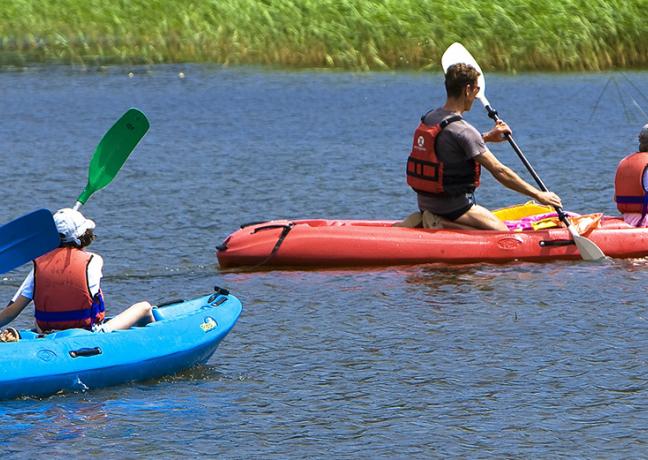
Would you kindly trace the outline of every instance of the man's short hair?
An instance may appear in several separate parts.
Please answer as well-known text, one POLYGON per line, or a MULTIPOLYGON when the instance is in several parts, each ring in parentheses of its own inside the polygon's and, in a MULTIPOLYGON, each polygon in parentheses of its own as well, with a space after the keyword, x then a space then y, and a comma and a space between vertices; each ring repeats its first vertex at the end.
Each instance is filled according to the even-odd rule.
POLYGON ((647 124, 642 127, 638 137, 640 146, 639 149, 641 151, 648 151, 648 124, 647 124))
POLYGON ((463 63, 459 63, 449 66, 445 75, 445 84, 447 95, 453 97, 460 97, 466 85, 475 85, 480 74, 473 66, 463 63))

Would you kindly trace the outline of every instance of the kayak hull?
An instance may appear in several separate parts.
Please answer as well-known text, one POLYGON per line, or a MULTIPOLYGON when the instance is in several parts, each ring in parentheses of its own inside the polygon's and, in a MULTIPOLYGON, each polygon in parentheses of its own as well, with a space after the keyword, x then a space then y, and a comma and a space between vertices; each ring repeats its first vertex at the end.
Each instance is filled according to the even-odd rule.
MULTIPOLYGON (((543 262, 557 260, 581 259, 567 228, 554 228, 536 231, 509 232, 472 230, 430 229, 393 227, 394 221, 321 220, 272 221, 245 226, 229 235, 217 250, 217 257, 221 268, 244 267, 346 267, 433 263, 453 263, 458 264, 484 262, 503 263, 517 260, 543 262)), ((620 218, 604 217, 599 227, 587 235, 610 258, 635 258, 648 256, 648 229, 631 227, 620 218)))
POLYGON ((65 391, 81 391, 169 375, 207 361, 213 354, 221 341, 235 324, 242 310, 242 306, 237 298, 228 294, 214 294, 186 301, 178 301, 158 309, 156 313, 158 321, 145 326, 107 333, 95 333, 80 329, 72 329, 54 333, 41 337, 29 330, 21 331, 21 341, 13 343, 0 343, 0 365, 3 371, 0 377, 0 399, 9 399, 24 396, 42 397, 65 391))

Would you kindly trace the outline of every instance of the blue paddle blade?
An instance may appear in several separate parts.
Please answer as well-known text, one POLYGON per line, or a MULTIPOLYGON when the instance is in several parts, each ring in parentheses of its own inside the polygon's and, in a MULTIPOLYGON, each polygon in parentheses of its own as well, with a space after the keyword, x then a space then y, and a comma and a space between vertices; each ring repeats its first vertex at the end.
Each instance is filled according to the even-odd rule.
POLYGON ((59 246, 60 240, 51 212, 46 209, 40 209, 18 218, 0 227, 0 273, 4 273, 32 260, 54 249, 59 246))

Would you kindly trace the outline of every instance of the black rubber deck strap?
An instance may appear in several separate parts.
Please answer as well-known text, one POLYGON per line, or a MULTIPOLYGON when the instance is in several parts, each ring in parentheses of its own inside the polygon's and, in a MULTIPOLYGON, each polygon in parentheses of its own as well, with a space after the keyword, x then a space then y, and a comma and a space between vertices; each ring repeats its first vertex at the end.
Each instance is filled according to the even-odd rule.
POLYGON ((258 230, 270 228, 284 228, 280 234, 278 239, 270 253, 264 260, 253 266, 249 268, 253 269, 259 267, 269 262, 272 258, 278 251, 283 242, 290 231, 295 225, 292 221, 291 223, 280 225, 273 225, 266 227, 255 229, 255 233, 258 230))
POLYGON ((252 231, 253 234, 259 231, 264 230, 276 229, 281 228, 291 227, 295 224, 292 223, 288 223, 290 224, 273 224, 265 226, 255 228, 253 232, 252 231))
POLYGON ((250 222, 241 224, 240 227, 242 229, 246 227, 251 226, 258 225, 266 222, 268 221, 253 221, 255 222, 250 222))
POLYGON ((288 224, 289 225, 284 225, 281 233, 275 245, 272 250, 268 259, 274 256, 279 249, 281 245, 290 231, 294 226, 293 222, 288 224))

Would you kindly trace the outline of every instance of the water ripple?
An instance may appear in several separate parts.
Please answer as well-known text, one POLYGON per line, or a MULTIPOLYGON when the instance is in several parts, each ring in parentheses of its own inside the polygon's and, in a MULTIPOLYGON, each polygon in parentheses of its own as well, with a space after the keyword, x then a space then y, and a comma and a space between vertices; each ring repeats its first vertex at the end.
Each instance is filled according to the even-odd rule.
MULTIPOLYGON (((63 455, 184 458, 188 455, 233 458, 464 458, 641 457, 645 456, 648 343, 645 283, 647 258, 591 264, 577 262, 490 264, 312 271, 217 271, 214 247, 241 223, 276 218, 322 217, 384 219, 406 216, 415 206, 414 195, 404 186, 403 163, 419 114, 443 98, 437 75, 286 72, 182 66, 187 78, 179 85, 176 66, 150 67, 127 79, 128 68, 89 74, 59 67, 46 72, 0 73, 0 88, 5 88, 0 123, 3 171, 13 171, 16 184, 0 213, 4 222, 37 207, 70 207, 85 183, 89 157, 105 130, 128 107, 137 106, 149 115, 152 128, 113 183, 93 196, 82 210, 97 222, 99 239, 90 247, 105 257, 104 288, 111 313, 141 299, 160 301, 209 293, 215 284, 228 288, 244 302, 244 314, 207 365, 157 380, 47 398, 7 401, 0 404, 0 449, 10 458, 63 455)), ((634 150, 638 127, 625 122, 619 101, 607 100, 607 116, 587 120, 608 75, 489 75, 490 94, 535 168, 571 211, 613 213, 613 173, 620 157, 634 150), (553 102, 568 94, 572 103, 569 113, 556 114, 553 102)), ((486 175, 477 200, 491 208, 523 201, 521 196, 501 189, 486 175)), ((19 287, 27 266, 0 279, 6 299, 19 287)), ((501 161, 525 174, 506 144, 492 146, 501 161)), ((491 123, 478 108, 466 115, 482 131, 491 123)), ((630 76, 648 93, 646 73, 635 73, 630 76)), ((26 313, 16 323, 31 324, 26 313)))

